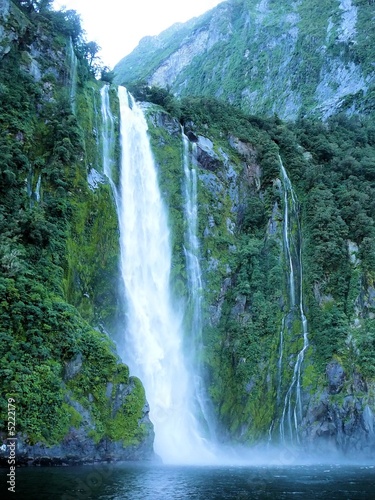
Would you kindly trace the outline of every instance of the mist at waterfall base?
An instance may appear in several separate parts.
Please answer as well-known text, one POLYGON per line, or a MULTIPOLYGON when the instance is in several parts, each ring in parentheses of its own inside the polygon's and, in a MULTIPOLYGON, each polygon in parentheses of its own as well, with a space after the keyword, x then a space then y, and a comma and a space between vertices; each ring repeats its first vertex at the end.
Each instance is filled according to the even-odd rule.
MULTIPOLYGON (((144 385, 150 408, 150 419, 154 425, 155 434, 154 449, 164 464, 192 464, 196 465, 260 463, 271 463, 274 452, 266 451, 268 458, 260 458, 263 453, 260 448, 255 452, 231 446, 219 446, 212 425, 213 417, 208 398, 204 390, 199 366, 194 359, 202 348, 201 301, 202 288, 197 231, 197 184, 193 149, 190 160, 188 140, 182 131, 181 140, 183 154, 185 213, 187 223, 184 248, 189 295, 190 317, 189 329, 190 333, 189 351, 193 356, 187 357, 184 342, 183 307, 173 299, 170 288, 171 248, 167 216, 158 184, 157 172, 148 137, 146 120, 141 109, 124 87, 119 87, 121 154, 120 186, 116 188, 112 179, 111 146, 114 140, 113 117, 109 106, 108 87, 103 87, 101 94, 102 99, 103 139, 103 169, 113 188, 119 218, 121 259, 121 272, 124 285, 124 297, 127 319, 119 349, 125 362, 129 365, 130 373, 139 377, 144 385)), ((280 454, 276 452, 277 464, 281 463, 280 454)))
MULTIPOLYGON (((172 296, 170 288, 170 278, 172 255, 167 215, 159 188, 156 168, 148 138, 146 120, 141 109, 124 87, 119 87, 121 156, 120 186, 115 192, 120 227, 121 272, 124 286, 124 298, 126 309, 126 323, 124 327, 123 344, 120 349, 123 359, 129 366, 131 374, 139 377, 144 386, 150 409, 149 415, 155 430, 154 450, 165 463, 211 463, 215 461, 215 457, 200 429, 196 405, 198 399, 195 387, 192 383, 184 348, 183 312, 172 296)), ((102 113, 104 130, 110 131, 111 113, 106 108, 106 90, 102 94, 102 113)), ((103 162, 106 175, 111 176, 105 154, 107 141, 103 138, 103 162)))
MULTIPOLYGON (((183 356, 182 309, 174 301, 169 290, 170 244, 166 214, 157 184, 157 174, 147 137, 147 126, 142 111, 123 89, 119 89, 121 113, 122 159, 121 183, 117 188, 113 179, 114 121, 109 105, 108 86, 102 89, 103 153, 103 170, 110 181, 119 216, 121 235, 121 265, 127 309, 127 322, 123 336, 122 355, 132 374, 141 377, 150 405, 150 417, 155 427, 155 451, 164 461, 109 463, 101 463, 79 467, 17 468, 17 500, 58 498, 62 500, 89 499, 113 500, 218 499, 281 499, 364 500, 373 498, 375 489, 375 463, 356 462, 356 457, 339 457, 328 449, 317 455, 304 453, 302 444, 291 446, 285 431, 285 442, 276 447, 270 442, 252 447, 244 447, 219 444, 220 438, 212 440, 212 433, 202 430, 205 419, 210 418, 210 410, 199 379, 192 377, 190 370, 200 368, 183 356), (147 245, 139 249, 140 241, 146 237, 147 245), (125 165, 133 165, 134 169, 124 169, 125 165)), ((187 143, 182 133, 184 180, 183 190, 186 194, 185 212, 190 214, 191 224, 186 230, 185 253, 190 283, 199 284, 200 278, 196 257, 199 251, 195 237, 195 183, 194 162, 186 161, 187 143)), ((200 348, 200 294, 191 298, 192 320, 196 327, 195 348, 200 348)), ((289 414, 297 414, 298 406, 288 397, 279 399, 285 409, 283 429, 290 430, 289 414)), ((293 393, 298 404, 299 384, 292 381, 289 394, 293 393)), ((5 485, 7 470, 2 469, 0 475, 5 485)), ((294 371, 298 380, 300 363, 294 371)), ((289 187, 286 197, 294 197, 289 187)), ((286 225, 284 235, 287 240, 289 230, 286 225)), ((295 275, 291 264, 288 275, 295 275)), ((297 303, 299 294, 290 302, 297 303)), ((284 361, 280 352, 279 365, 284 361)), ((286 173, 283 182, 287 185, 286 173)))
MULTIPOLYGON (((247 467, 215 466, 200 467, 192 466, 164 466, 156 464, 134 463, 113 464, 99 464, 95 466, 51 468, 25 468, 17 469, 17 500, 49 500, 53 498, 64 500, 89 499, 112 500, 158 500, 175 499, 184 500, 261 499, 280 500, 284 499, 359 500, 369 500, 374 497, 375 485, 375 466, 314 465, 310 466, 299 465, 277 466, 273 465, 247 467)), ((5 482, 5 470, 0 470, 0 475, 5 482)))
MULTIPOLYGON (((212 428, 213 414, 203 387, 199 364, 193 359, 187 359, 184 349, 183 304, 177 304, 172 296, 170 287, 171 248, 167 214, 158 185, 157 171, 149 143, 146 120, 140 107, 123 87, 119 87, 121 154, 120 184, 117 188, 113 180, 114 122, 109 103, 109 86, 103 86, 101 93, 103 160, 103 171, 110 181, 116 203, 120 229, 121 267, 127 320, 119 347, 123 360, 129 365, 131 374, 139 377, 144 385, 150 408, 150 418, 154 425, 155 433, 154 449, 164 464, 219 465, 243 466, 248 465, 290 466, 300 464, 338 463, 341 459, 330 449, 324 449, 321 455, 308 456, 297 447, 292 446, 283 428, 291 428, 291 393, 295 386, 297 403, 301 404, 299 384, 294 378, 286 397, 281 425, 281 445, 276 447, 272 438, 266 443, 251 448, 222 444, 212 428)), ((181 130, 181 139, 184 180, 183 187, 187 225, 184 246, 191 313, 190 328, 193 332, 189 347, 194 359, 202 346, 201 301, 202 287, 199 262, 199 245, 197 235, 197 175, 194 162, 194 146, 190 144, 181 130)), ((290 256, 291 307, 298 303, 303 321, 304 317, 302 302, 302 275, 295 277, 290 256)), ((282 163, 281 167, 285 188, 285 210, 288 206, 288 197, 296 204, 295 196, 282 163)), ((287 241, 289 228, 284 227, 285 248, 291 253, 287 241)), ((299 383, 301 355, 294 371, 299 383)), ((279 364, 283 363, 281 349, 279 364)))

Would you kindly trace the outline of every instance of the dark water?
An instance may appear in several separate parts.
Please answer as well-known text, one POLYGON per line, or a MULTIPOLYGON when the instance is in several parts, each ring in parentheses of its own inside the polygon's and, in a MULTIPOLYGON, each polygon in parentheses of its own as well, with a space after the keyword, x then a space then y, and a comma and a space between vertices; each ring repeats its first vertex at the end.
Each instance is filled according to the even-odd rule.
MULTIPOLYGON (((340 500, 375 499, 375 466, 314 465, 308 466, 251 467, 211 466, 204 467, 182 466, 170 466, 126 463, 126 464, 52 468, 24 468, 16 470, 16 494, 5 497, 29 500, 70 500, 75 499, 128 500, 200 499, 205 500, 218 499, 335 499, 340 500)), ((4 468, 0 473, 1 491, 6 491, 6 472, 4 468)))

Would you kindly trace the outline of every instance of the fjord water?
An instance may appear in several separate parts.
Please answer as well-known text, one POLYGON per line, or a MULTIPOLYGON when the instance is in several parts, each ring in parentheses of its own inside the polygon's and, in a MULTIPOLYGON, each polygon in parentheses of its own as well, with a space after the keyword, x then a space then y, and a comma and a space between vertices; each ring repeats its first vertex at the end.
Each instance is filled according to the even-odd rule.
POLYGON ((276 500, 291 499, 308 500, 312 499, 331 500, 370 500, 374 498, 375 486, 375 465, 354 465, 350 466, 336 465, 298 465, 278 466, 226 467, 167 466, 148 464, 127 463, 114 465, 100 464, 96 466, 53 468, 29 468, 17 470, 17 493, 15 498, 19 500, 49 500, 53 498, 60 500, 92 499, 105 500, 221 500, 225 499, 236 500, 247 499, 252 500, 265 499, 276 500))
POLYGON ((125 289, 127 324, 124 330, 124 346, 123 359, 129 365, 131 374, 139 377, 144 385, 150 408, 150 418, 154 425, 155 435, 154 449, 165 463, 199 463, 212 462, 214 457, 208 450, 195 414, 194 401, 194 386, 187 368, 183 348, 184 334, 182 324, 182 313, 174 302, 170 291, 171 247, 167 216, 159 188, 156 168, 149 142, 146 120, 141 109, 124 87, 119 87, 118 94, 120 103, 121 169, 120 192, 118 211, 119 215, 121 262, 121 271, 125 289))
MULTIPOLYGON (((150 406, 150 417, 155 427, 155 450, 166 465, 151 463, 100 464, 93 466, 48 470, 48 481, 43 492, 38 481, 39 471, 20 470, 20 482, 28 499, 35 489, 38 499, 49 498, 52 491, 66 500, 74 498, 123 499, 196 499, 279 498, 362 499, 371 498, 375 487, 374 466, 312 465, 296 465, 309 461, 287 455, 276 449, 265 456, 255 450, 237 454, 230 450, 213 453, 204 438, 197 412, 205 415, 204 393, 191 372, 183 351, 182 311, 174 304, 169 285, 171 258, 170 237, 166 212, 158 184, 157 172, 147 135, 147 125, 142 111, 123 87, 118 90, 121 109, 121 134, 122 150, 120 187, 116 188, 112 178, 110 145, 114 142, 113 121, 109 106, 108 87, 102 91, 102 100, 104 167, 115 194, 120 224, 121 268, 126 292, 127 314, 123 359, 129 364, 131 372, 142 379, 150 406)), ((190 316, 196 330, 194 341, 196 350, 200 350, 201 334, 201 282, 197 233, 197 189, 194 162, 190 164, 188 146, 184 141, 185 215, 189 217, 185 238, 185 253, 190 294, 190 316)), ((297 271, 292 302, 302 314, 301 287, 297 282, 302 278, 297 271)), ((295 412, 299 385, 292 382, 294 398, 283 402, 295 412)), ((303 361, 303 350, 295 370, 296 377, 300 377, 300 367, 303 361)), ((295 196, 290 184, 287 196, 295 196)), ((284 234, 289 237, 289 229, 284 234)))

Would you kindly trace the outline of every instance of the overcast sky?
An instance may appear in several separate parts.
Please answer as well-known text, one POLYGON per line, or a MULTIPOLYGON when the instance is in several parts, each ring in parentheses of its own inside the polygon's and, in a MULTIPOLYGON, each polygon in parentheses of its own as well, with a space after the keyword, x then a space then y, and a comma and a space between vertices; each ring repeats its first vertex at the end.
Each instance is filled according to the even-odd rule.
POLYGON ((132 51, 137 45, 140 39, 148 35, 156 35, 176 22, 183 22, 200 15, 217 5, 224 0, 55 0, 54 5, 56 9, 64 6, 68 9, 74 9, 79 13, 82 19, 82 25, 86 32, 88 41, 96 41, 102 48, 100 55, 104 63, 111 68, 123 57, 132 51))

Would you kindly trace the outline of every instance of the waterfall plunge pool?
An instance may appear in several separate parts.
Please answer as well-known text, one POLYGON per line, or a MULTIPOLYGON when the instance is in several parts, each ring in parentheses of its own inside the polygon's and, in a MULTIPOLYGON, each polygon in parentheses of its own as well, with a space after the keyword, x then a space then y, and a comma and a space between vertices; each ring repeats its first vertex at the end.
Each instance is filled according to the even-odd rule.
MULTIPOLYGON (((215 499, 308 499, 353 500, 374 498, 375 488, 375 465, 292 465, 270 466, 263 465, 253 466, 163 466, 156 463, 132 463, 101 464, 86 466, 50 468, 17 468, 16 498, 20 500, 32 499, 45 500, 53 498, 61 500, 86 499, 115 500, 128 500, 202 499, 206 500, 215 499)), ((5 484, 7 471, 3 469, 0 473, 5 484)))

